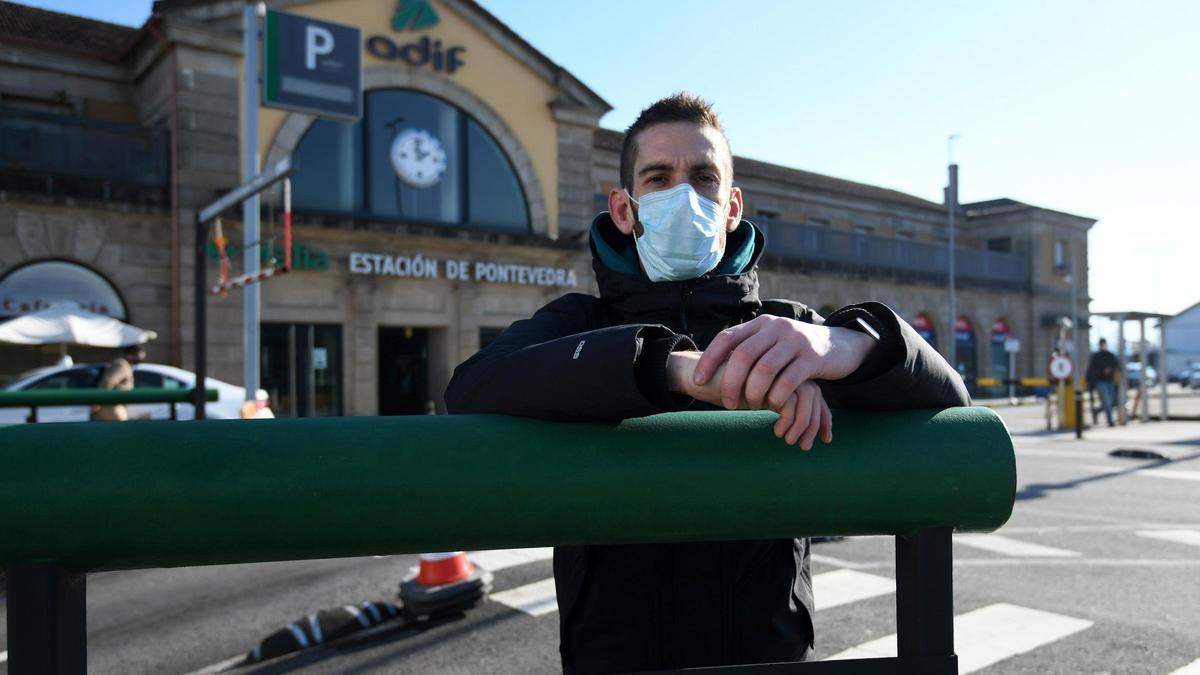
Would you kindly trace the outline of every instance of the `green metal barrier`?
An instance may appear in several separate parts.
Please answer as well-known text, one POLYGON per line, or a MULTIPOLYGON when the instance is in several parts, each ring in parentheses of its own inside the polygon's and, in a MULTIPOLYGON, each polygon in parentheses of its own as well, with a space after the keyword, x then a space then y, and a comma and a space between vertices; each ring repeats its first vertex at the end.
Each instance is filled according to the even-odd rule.
MULTIPOLYGON (((138 404, 167 403, 171 404, 171 420, 176 419, 176 405, 182 403, 191 403, 195 396, 195 389, 165 388, 139 388, 127 390, 109 390, 89 388, 87 389, 40 389, 0 392, 0 408, 27 407, 31 409, 27 421, 33 423, 38 421, 38 408, 54 406, 138 404)), ((218 400, 218 389, 205 389, 206 400, 210 402, 218 400)))
MULTIPOLYGON (((190 403, 193 389, 167 388, 139 388, 127 390, 106 390, 94 389, 44 389, 0 392, 0 407, 37 407, 79 405, 105 405, 151 403, 190 403)), ((206 389, 206 401, 218 401, 218 389, 206 389)))
POLYGON ((12 570, 51 575, 38 588, 55 588, 92 570, 533 546, 877 534, 897 534, 900 619, 901 656, 937 656, 938 663, 921 661, 922 672, 943 672, 953 655, 950 595, 950 531, 994 531, 1011 516, 1016 478, 1012 442, 1001 420, 988 408, 880 413, 834 411, 834 442, 805 453, 773 437, 774 412, 677 413, 610 424, 554 423, 499 416, 433 416, 95 425, 82 423, 0 428, 0 563, 10 568, 10 668, 18 663, 11 618, 16 610, 12 570))

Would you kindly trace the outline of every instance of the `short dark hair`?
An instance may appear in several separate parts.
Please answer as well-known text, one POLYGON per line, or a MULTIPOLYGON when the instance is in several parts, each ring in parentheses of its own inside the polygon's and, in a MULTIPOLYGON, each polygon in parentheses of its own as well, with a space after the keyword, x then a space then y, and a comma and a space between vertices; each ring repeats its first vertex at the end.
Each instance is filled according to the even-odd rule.
POLYGON ((655 124, 682 121, 713 128, 720 132, 728 148, 729 144, 717 115, 709 102, 697 96, 683 92, 679 92, 659 100, 643 110, 632 124, 626 129, 620 156, 620 179, 623 187, 632 192, 634 167, 637 154, 636 136, 645 129, 655 124))
POLYGON ((122 354, 136 354, 140 352, 144 351, 144 347, 139 344, 134 344, 132 345, 128 345, 123 348, 122 354))

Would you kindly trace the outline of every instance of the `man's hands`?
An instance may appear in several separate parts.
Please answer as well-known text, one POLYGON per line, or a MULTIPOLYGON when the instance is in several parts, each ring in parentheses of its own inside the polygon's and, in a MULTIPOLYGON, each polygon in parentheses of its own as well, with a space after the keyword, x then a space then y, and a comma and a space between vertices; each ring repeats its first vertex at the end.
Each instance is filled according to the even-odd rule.
POLYGON ((813 379, 837 380, 847 376, 859 367, 875 344, 871 337, 848 329, 808 324, 784 318, 762 315, 749 322, 722 331, 702 354, 695 352, 678 352, 671 355, 668 365, 671 390, 729 408, 771 409, 781 413, 774 430, 776 435, 806 450, 810 449, 818 433, 825 443, 832 441, 832 419, 827 405, 813 379))
MULTIPOLYGON (((816 384, 812 382, 804 382, 789 397, 785 404, 778 409, 780 416, 774 426, 774 432, 777 437, 782 438, 790 445, 798 445, 804 450, 810 450, 817 436, 827 443, 832 441, 832 416, 816 384)), ((694 371, 702 356, 701 352, 684 351, 671 353, 668 362, 668 379, 670 389, 713 404, 722 405, 720 385, 725 371, 725 365, 718 367, 717 371, 705 385, 695 385, 694 380, 694 371)), ((743 398, 735 408, 750 408, 743 398)))

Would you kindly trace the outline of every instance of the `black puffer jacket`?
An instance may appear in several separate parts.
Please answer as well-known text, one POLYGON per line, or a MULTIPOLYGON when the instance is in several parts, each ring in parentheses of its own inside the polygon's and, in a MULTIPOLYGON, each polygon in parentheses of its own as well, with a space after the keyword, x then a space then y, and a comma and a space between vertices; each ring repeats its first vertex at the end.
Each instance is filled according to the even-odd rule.
MULTIPOLYGON (((692 281, 652 283, 638 268, 631 240, 620 234, 606 212, 593 222, 591 247, 601 297, 572 293, 556 299, 527 320, 519 321, 456 369, 444 399, 451 413, 499 413, 555 420, 619 420, 701 405, 667 391, 666 362, 671 351, 706 347, 719 331, 766 313, 811 323, 823 320, 802 303, 759 300, 755 265, 765 246, 761 233, 746 221, 729 238, 726 257, 714 272, 692 281)), ((603 673, 793 660, 801 657, 812 642, 813 605, 807 540, 777 540, 607 546, 561 547, 555 550, 554 569, 560 613, 562 665, 567 673, 603 673)), ((840 309, 824 321, 837 326, 865 317, 882 335, 864 366, 842 381, 819 383, 832 408, 888 409, 956 406, 970 403, 960 377, 896 313, 876 302, 840 309)))

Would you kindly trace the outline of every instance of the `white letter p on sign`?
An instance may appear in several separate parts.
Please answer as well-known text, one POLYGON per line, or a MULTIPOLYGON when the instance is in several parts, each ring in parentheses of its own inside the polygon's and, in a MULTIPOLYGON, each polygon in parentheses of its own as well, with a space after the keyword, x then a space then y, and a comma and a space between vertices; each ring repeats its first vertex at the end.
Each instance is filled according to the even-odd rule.
POLYGON ((316 59, 318 55, 326 55, 332 52, 334 45, 334 39, 332 33, 325 28, 309 24, 305 29, 305 68, 311 70, 316 70, 316 59))

